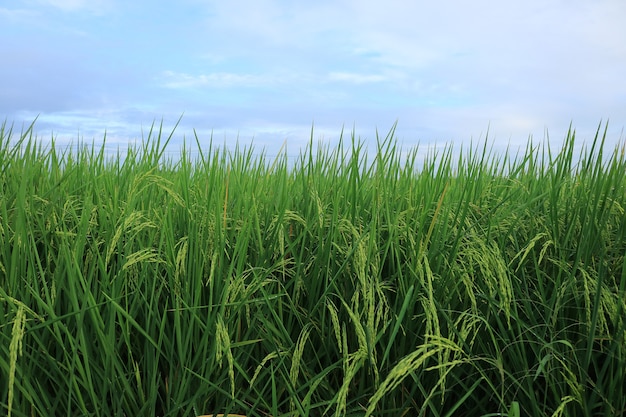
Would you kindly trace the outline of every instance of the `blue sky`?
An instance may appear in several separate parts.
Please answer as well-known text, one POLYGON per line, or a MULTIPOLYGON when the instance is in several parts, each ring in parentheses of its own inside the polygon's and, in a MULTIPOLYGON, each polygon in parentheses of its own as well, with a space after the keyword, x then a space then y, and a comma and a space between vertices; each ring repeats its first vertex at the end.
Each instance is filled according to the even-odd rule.
POLYGON ((626 119, 626 4, 625 0, 423 1, 320 0, 313 2, 275 0, 181 1, 174 2, 135 0, 0 0, 0 116, 19 127, 38 118, 35 131, 43 141, 53 134, 59 142, 101 140, 106 130, 109 145, 123 144, 138 139, 155 119, 169 129, 183 115, 175 140, 193 139, 193 128, 202 142, 208 142, 212 131, 215 143, 253 143, 271 154, 286 141, 291 154, 308 141, 313 124, 315 140, 335 141, 343 126, 367 141, 387 132, 397 120, 397 140, 405 147, 447 143, 462 144, 484 139, 487 130, 497 146, 524 145, 530 136, 540 141, 548 130, 552 142, 561 141, 571 121, 582 139, 589 139, 600 121, 609 120, 609 142, 623 142, 626 119))

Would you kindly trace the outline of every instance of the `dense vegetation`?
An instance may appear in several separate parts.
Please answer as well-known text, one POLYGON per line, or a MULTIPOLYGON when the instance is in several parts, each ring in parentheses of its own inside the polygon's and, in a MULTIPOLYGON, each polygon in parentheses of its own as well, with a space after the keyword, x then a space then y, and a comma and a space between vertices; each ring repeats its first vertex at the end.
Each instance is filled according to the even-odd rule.
POLYGON ((391 133, 368 150, 354 136, 334 147, 311 144, 293 163, 282 151, 276 159, 256 155, 252 148, 225 149, 183 146, 180 158, 168 159, 164 151, 170 140, 158 128, 126 155, 110 156, 103 145, 61 150, 38 141, 30 129, 17 135, 6 123, 0 132, 0 413, 15 416, 190 416, 228 413, 249 416, 480 416, 539 416, 626 415, 626 161, 623 148, 605 149, 603 131, 579 150, 572 130, 559 151, 531 143, 520 154, 496 154, 487 146, 438 150, 419 163, 418 150, 399 150, 391 133))

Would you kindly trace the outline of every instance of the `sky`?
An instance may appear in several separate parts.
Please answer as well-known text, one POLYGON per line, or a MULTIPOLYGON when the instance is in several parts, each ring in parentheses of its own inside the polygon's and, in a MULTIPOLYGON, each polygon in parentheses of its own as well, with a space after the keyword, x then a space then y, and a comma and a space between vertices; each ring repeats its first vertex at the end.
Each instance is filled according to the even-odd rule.
POLYGON ((439 1, 403 0, 318 0, 314 2, 278 0, 176 0, 0 0, 0 117, 18 130, 34 121, 37 138, 46 141, 55 136, 57 143, 101 142, 106 132, 108 146, 122 146, 141 140, 155 121, 168 133, 180 119, 173 136, 175 147, 184 141, 195 145, 194 134, 201 143, 252 145, 270 155, 286 144, 290 156, 310 141, 336 143, 342 130, 375 147, 376 135, 384 137, 395 124, 395 139, 403 149, 443 145, 464 146, 488 139, 497 148, 525 146, 531 136, 536 143, 548 138, 552 144, 561 142, 571 124, 581 142, 590 141, 600 123, 608 123, 608 145, 624 143, 626 118, 626 1, 622 0, 443 0, 439 1))

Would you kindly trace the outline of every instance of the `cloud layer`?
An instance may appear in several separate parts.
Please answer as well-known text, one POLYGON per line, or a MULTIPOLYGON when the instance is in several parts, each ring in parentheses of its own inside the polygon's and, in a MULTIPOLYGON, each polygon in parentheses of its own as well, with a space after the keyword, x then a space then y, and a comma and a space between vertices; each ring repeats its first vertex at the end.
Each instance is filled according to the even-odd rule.
POLYGON ((271 0, 212 2, 185 0, 176 3, 64 0, 22 0, 0 8, 0 54, 9 65, 0 66, 0 113, 10 121, 27 123, 39 115, 37 126, 42 135, 101 137, 104 131, 122 141, 140 137, 141 127, 162 119, 172 126, 184 112, 179 136, 218 133, 226 140, 251 140, 266 147, 279 147, 285 139, 296 144, 306 141, 313 123, 320 136, 336 137, 344 126, 353 127, 367 139, 375 136, 376 129, 384 131, 398 121, 398 138, 405 144, 478 140, 488 131, 498 143, 524 143, 530 134, 541 139, 548 128, 551 138, 561 139, 571 123, 584 134, 592 134, 600 121, 610 119, 610 139, 617 142, 626 120, 626 53, 625 4, 622 0, 495 2, 485 0, 433 2, 326 0, 310 3, 271 0))

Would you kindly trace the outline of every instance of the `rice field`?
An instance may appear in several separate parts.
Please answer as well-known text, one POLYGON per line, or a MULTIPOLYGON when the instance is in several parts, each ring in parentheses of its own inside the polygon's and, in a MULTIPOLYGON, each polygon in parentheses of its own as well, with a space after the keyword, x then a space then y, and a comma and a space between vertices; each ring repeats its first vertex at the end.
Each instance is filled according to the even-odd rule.
POLYGON ((103 145, 64 149, 36 138, 31 127, 18 133, 5 123, 0 130, 0 414, 15 416, 369 416, 626 416, 626 164, 625 147, 605 148, 606 129, 582 142, 571 129, 559 150, 550 149, 547 142, 531 143, 519 153, 496 154, 487 143, 458 150, 447 147, 419 160, 417 150, 400 150, 392 131, 369 149, 358 138, 346 134, 337 146, 311 144, 292 161, 284 151, 272 159, 248 146, 230 150, 196 142, 182 146, 179 159, 171 160, 164 151, 171 138, 155 125, 144 142, 124 155, 110 156, 103 145))

